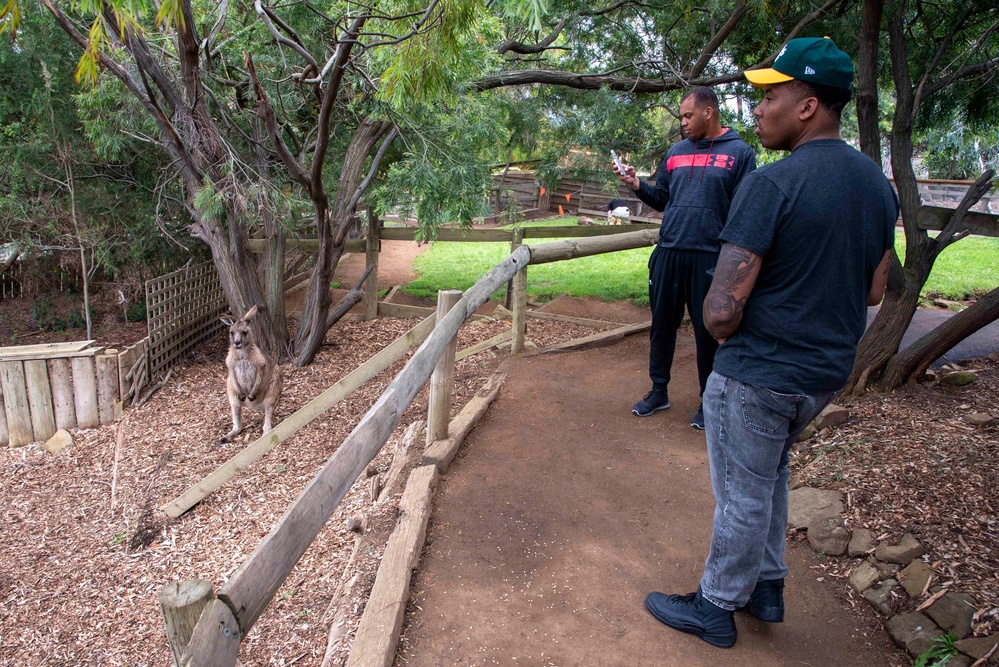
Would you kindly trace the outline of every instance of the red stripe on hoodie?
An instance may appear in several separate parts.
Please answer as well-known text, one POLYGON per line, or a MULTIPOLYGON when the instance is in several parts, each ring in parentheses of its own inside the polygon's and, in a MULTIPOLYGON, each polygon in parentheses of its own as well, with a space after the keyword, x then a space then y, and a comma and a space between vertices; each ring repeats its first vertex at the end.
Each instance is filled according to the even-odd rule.
POLYGON ((674 168, 685 167, 715 167, 732 171, 735 163, 735 158, 730 155, 708 153, 710 154, 696 154, 674 155, 667 160, 667 172, 672 172, 674 168))

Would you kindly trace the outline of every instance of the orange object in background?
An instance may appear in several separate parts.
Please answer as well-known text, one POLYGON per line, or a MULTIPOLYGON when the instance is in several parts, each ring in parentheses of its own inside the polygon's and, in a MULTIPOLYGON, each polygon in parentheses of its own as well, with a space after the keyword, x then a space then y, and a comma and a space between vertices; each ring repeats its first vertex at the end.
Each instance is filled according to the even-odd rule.
POLYGON ((569 202, 571 198, 571 193, 567 193, 565 196, 567 202, 569 202))
POLYGON ((558 207, 559 215, 564 215, 564 213, 562 205, 559 205, 558 207))
POLYGON ((545 187, 541 187, 540 190, 540 196, 544 196, 546 192, 546 188, 545 187))

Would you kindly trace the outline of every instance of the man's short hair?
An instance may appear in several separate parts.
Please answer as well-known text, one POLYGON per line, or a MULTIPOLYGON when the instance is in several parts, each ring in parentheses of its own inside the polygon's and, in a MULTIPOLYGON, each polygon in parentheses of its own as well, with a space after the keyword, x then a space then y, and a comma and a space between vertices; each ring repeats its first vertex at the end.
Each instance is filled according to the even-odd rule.
POLYGON ((626 207, 630 209, 630 204, 628 200, 624 199, 613 199, 609 201, 607 207, 607 211, 611 211, 617 208, 622 207, 626 207))
POLYGON ((787 82, 801 97, 815 96, 820 104, 833 114, 836 118, 840 118, 843 109, 852 98, 852 90, 793 79, 787 82))
POLYGON ((689 98, 693 97, 696 103, 702 107, 709 107, 719 110, 719 102, 716 94, 712 88, 704 86, 695 86, 686 91, 680 100, 681 104, 689 98))

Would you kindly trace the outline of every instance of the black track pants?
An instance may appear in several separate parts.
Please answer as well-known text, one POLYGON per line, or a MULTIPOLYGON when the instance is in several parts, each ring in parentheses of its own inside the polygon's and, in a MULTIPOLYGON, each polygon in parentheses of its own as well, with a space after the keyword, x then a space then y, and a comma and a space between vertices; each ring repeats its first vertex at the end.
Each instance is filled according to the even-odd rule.
POLYGON ((685 306, 690 314, 695 338, 699 385, 701 395, 711 371, 718 344, 704 327, 702 306, 711 284, 718 253, 660 247, 656 245, 649 259, 649 294, 652 317, 650 336, 650 377, 655 389, 665 389, 670 381, 670 372, 675 349, 677 331, 682 321, 685 306))

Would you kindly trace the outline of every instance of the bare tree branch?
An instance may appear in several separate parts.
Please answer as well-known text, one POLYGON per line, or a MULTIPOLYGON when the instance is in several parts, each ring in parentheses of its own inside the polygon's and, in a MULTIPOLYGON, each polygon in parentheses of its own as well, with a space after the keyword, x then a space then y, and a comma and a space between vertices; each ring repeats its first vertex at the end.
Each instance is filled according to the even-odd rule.
POLYGON ((535 44, 529 45, 510 39, 504 41, 499 44, 496 49, 497 53, 502 54, 508 52, 512 52, 520 54, 534 54, 544 52, 556 40, 566 24, 566 20, 562 19, 556 25, 548 36, 535 44))
POLYGON ((384 139, 375 156, 372 161, 369 171, 365 178, 359 185, 347 205, 347 212, 351 214, 355 211, 360 198, 370 185, 373 180, 388 149, 391 144, 399 135, 399 129, 394 127, 384 139))
POLYGON ((319 72, 319 64, 312 55, 305 47, 299 35, 270 9, 263 6, 260 0, 254 0, 254 7, 274 39, 279 44, 289 47, 301 56, 315 71, 319 72), (290 35, 291 39, 285 36, 278 30, 277 26, 290 35))
POLYGON ((970 231, 962 224, 968 210, 992 189, 992 180, 995 174, 994 170, 989 169, 984 172, 966 192, 962 200, 944 228, 937 236, 935 240, 937 244, 936 252, 937 254, 954 242, 968 235, 970 231))
POLYGON ((709 62, 711 58, 722 44, 735 29, 748 12, 749 8, 747 0, 738 0, 734 9, 727 22, 715 34, 704 47, 698 59, 688 72, 685 78, 691 78, 699 76, 709 62))
POLYGON ((311 177, 302 167, 288 149, 282 138, 281 134, 273 108, 270 104, 265 91, 259 81, 251 55, 246 51, 244 55, 245 63, 255 93, 259 108, 272 143, 278 156, 285 165, 293 179, 302 186, 305 191, 311 195, 313 189, 311 177))

